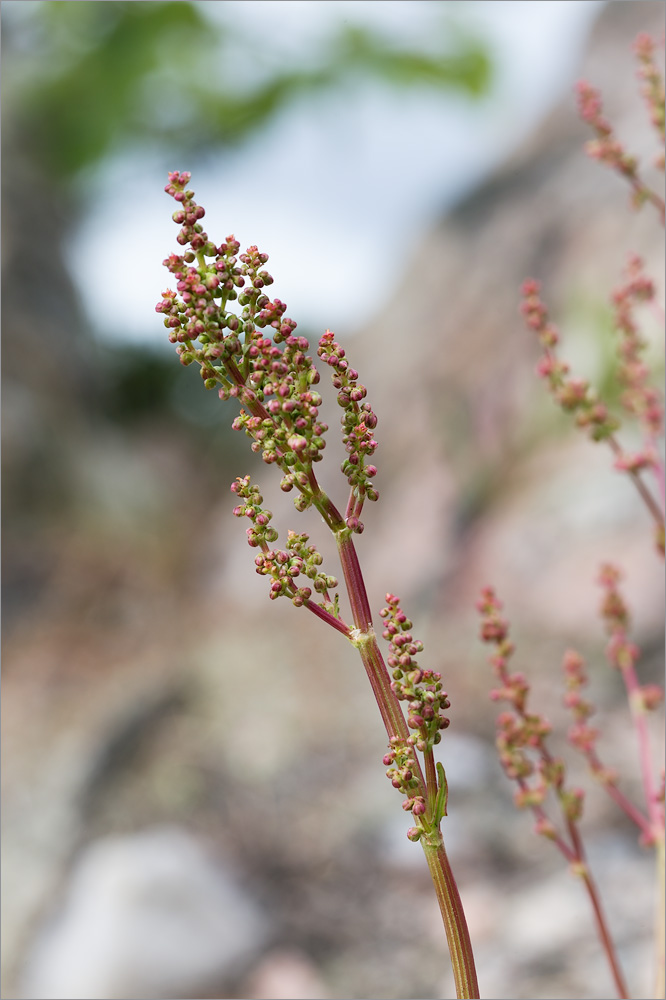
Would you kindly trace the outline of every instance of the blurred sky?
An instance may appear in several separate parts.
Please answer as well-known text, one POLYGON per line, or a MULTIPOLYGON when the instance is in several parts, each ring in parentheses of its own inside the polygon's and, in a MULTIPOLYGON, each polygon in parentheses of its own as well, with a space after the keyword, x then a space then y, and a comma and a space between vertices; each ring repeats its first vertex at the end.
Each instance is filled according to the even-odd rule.
MULTIPOLYGON (((230 0, 205 4, 212 16, 224 12, 284 52, 284 58, 309 59, 338 20, 361 21, 427 46, 442 8, 487 41, 496 71, 491 93, 484 100, 365 82, 355 90, 299 99, 241 147, 199 160, 169 163, 169 169, 191 169, 197 200, 207 208, 206 229, 217 243, 233 231, 243 247, 254 243, 270 255, 269 269, 276 279, 272 292, 284 301, 304 332, 328 328, 347 336, 373 316, 400 280, 422 235, 457 198, 491 172, 575 82, 585 38, 602 0, 471 0, 441 4, 426 0, 230 0)), ((153 307, 171 279, 160 263, 176 246, 171 202, 163 192, 165 164, 156 157, 125 154, 111 161, 89 181, 90 208, 67 250, 72 272, 99 335, 165 342, 163 324, 153 307), (126 326, 109 326, 100 310, 100 286, 107 300, 112 289, 121 290, 126 326), (131 223, 128 227, 128 188, 132 193, 131 223)))

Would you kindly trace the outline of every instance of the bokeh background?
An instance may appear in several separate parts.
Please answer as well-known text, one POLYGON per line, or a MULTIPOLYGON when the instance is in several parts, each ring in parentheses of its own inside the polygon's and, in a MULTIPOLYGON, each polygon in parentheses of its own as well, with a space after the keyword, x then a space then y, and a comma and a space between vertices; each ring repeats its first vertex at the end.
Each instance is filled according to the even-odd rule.
MULTIPOLYGON (((270 253, 274 287, 313 344, 327 326, 344 341, 378 415, 380 503, 368 510, 359 552, 377 611, 387 590, 399 594, 452 698, 452 723, 441 748, 451 791, 445 834, 475 943, 483 996, 606 998, 612 989, 582 892, 550 845, 535 838, 494 758, 491 682, 473 606, 481 586, 492 582, 503 596, 536 704, 555 722, 555 749, 564 746, 559 665, 565 647, 575 644, 589 661, 606 759, 622 765, 627 789, 641 795, 619 679, 606 666, 595 576, 602 559, 622 564, 646 681, 662 677, 663 581, 647 515, 604 451, 575 435, 533 374, 538 352, 518 317, 519 285, 528 274, 541 278, 574 367, 611 391, 615 351, 607 301, 631 249, 643 254, 655 276, 663 271, 662 232, 649 212, 632 213, 621 181, 585 157, 572 87, 581 75, 600 87, 620 135, 650 165, 655 143, 635 82, 631 45, 640 29, 663 37, 664 5, 650 0, 518 2, 36 2, 3 2, 3 587, 4 601, 2 995, 20 998, 410 998, 454 995, 439 918, 420 850, 405 839, 408 820, 384 775, 385 735, 353 648, 286 602, 269 603, 233 509, 229 483, 248 471, 259 478, 280 529, 308 530, 325 550, 316 520, 298 514, 231 427, 231 410, 176 361, 154 307, 169 277, 159 264, 176 245, 165 172, 189 168, 209 233, 219 241, 229 233, 270 253)), ((653 862, 621 816, 592 788, 583 829, 635 993, 650 995, 653 862)), ((324 488, 344 503, 333 402, 324 488)), ((658 317, 643 317, 660 373, 658 317)), ((655 718, 655 754, 663 731, 655 718)))

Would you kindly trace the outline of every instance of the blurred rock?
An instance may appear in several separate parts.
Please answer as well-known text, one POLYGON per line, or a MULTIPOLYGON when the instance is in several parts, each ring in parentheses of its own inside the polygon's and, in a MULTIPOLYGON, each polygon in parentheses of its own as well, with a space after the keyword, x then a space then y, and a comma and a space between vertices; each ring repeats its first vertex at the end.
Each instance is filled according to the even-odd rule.
POLYGON ((247 982, 246 987, 246 995, 257 1000, 325 1000, 329 996, 322 978, 316 967, 305 954, 296 950, 280 949, 271 952, 262 960, 247 982))
POLYGON ((123 837, 106 838, 88 846, 75 866, 62 903, 38 936, 29 954, 21 995, 46 1000, 176 998, 188 996, 211 981, 220 981, 236 975, 260 951, 267 937, 267 925, 260 909, 240 887, 234 875, 218 860, 211 859, 195 836, 177 828, 162 827, 123 837))

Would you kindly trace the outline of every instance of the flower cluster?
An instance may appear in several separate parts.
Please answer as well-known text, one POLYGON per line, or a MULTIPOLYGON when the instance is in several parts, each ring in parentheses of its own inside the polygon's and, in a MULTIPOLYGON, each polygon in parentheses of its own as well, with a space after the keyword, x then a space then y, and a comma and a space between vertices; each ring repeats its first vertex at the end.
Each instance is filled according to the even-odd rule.
MULTIPOLYGON (((664 514, 659 504, 642 479, 640 474, 650 466, 661 480, 662 465, 652 441, 654 434, 651 429, 646 447, 633 454, 624 451, 615 435, 619 422, 599 399, 587 380, 569 376, 569 366, 558 358, 555 350, 560 338, 556 327, 549 319, 548 311, 540 296, 540 283, 528 278, 523 284, 521 311, 529 328, 538 334, 544 352, 537 366, 537 373, 547 380, 551 395, 564 411, 574 413, 577 426, 587 429, 593 441, 605 440, 614 452, 614 467, 630 476, 655 522, 657 531, 657 547, 664 552, 664 514)), ((635 331, 628 306, 629 299, 648 295, 650 286, 642 276, 633 275, 628 285, 617 293, 616 316, 624 335, 620 350, 619 378, 626 388, 625 405, 637 408, 643 423, 655 428, 662 425, 662 410, 659 395, 646 384, 646 372, 639 357, 643 344, 635 331)))
MULTIPOLYGON (((637 159, 628 153, 620 140, 616 136, 612 126, 603 114, 602 102, 599 92, 586 81, 580 80, 576 86, 580 118, 594 130, 595 138, 587 143, 585 148, 589 156, 605 164, 627 179, 632 189, 633 206, 639 208, 649 201, 658 211, 663 223, 665 216, 664 199, 645 183, 639 175, 637 159)), ((640 34, 636 40, 634 48, 639 64, 638 75, 643 84, 642 92, 650 114, 651 121, 658 135, 662 147, 656 159, 657 166, 664 169, 664 87, 663 78, 656 67, 654 57, 655 44, 647 34, 640 34)))
MULTIPOLYGON (((640 649, 628 639, 627 633, 630 622, 629 612, 618 586, 621 579, 621 572, 612 564, 604 564, 601 568, 598 581, 603 591, 603 595, 600 612, 610 638, 606 650, 607 657, 612 666, 621 671, 626 676, 633 676, 635 665, 640 655, 640 649)), ((656 709, 664 697, 663 688, 653 684, 634 688, 633 697, 636 707, 646 710, 656 709)))
POLYGON ((664 411, 662 395, 657 389, 649 384, 649 369, 642 357, 648 343, 641 336, 634 317, 634 310, 637 304, 654 301, 655 293, 654 283, 645 275, 641 258, 632 254, 628 263, 625 283, 613 292, 612 299, 615 326, 621 336, 618 351, 619 358, 618 379, 623 388, 621 402, 626 411, 637 418, 645 432, 646 446, 638 455, 623 457, 625 468, 628 461, 635 469, 652 467, 660 474, 661 464, 653 444, 654 439, 663 431, 664 411))
MULTIPOLYGON (((634 44, 634 49, 639 65, 637 76, 642 82, 642 93, 650 114, 650 119, 661 140, 662 146, 665 139, 665 100, 664 81, 655 64, 655 44, 652 38, 646 33, 640 33, 634 44)), ((656 160, 656 165, 664 170, 664 153, 663 148, 656 160)))
POLYGON ((512 709, 498 715, 496 742, 499 758, 507 776, 519 785, 514 799, 519 808, 531 807, 537 819, 536 830, 541 835, 557 840, 555 828, 543 812, 542 806, 550 790, 555 792, 562 813, 568 823, 575 823, 582 814, 584 794, 579 788, 568 788, 565 783, 565 764, 560 758, 551 756, 545 741, 552 728, 544 717, 537 713, 527 712, 529 685, 523 673, 509 673, 508 662, 514 651, 514 647, 509 638, 509 624, 501 615, 502 606, 491 587, 483 590, 477 607, 482 616, 481 639, 496 648, 491 663, 501 686, 491 692, 491 700, 508 702, 512 709))
POLYGON ((155 309, 163 315, 171 342, 176 344, 182 364, 198 363, 206 388, 217 388, 221 398, 238 397, 245 407, 231 426, 244 431, 252 440, 252 447, 268 464, 277 463, 285 474, 281 484, 284 491, 298 488, 297 505, 302 509, 311 503, 311 469, 322 457, 327 425, 318 419, 322 398, 315 388, 321 377, 307 353, 308 340, 295 334, 296 323, 285 315, 286 305, 279 299, 271 300, 264 291, 274 281, 264 266, 269 257, 253 246, 239 256, 240 245, 232 235, 218 247, 210 241, 201 224, 205 212, 194 200, 194 192, 188 189, 189 173, 170 172, 166 190, 180 205, 172 218, 181 227, 177 240, 190 248, 182 255, 172 254, 163 262, 176 280, 176 290, 167 289, 155 309), (227 307, 236 300, 241 310, 239 314, 227 307))
POLYGON ((654 842, 659 822, 657 797, 654 793, 647 763, 647 733, 644 723, 645 712, 658 706, 663 699, 663 690, 657 685, 640 685, 633 667, 639 650, 627 640, 626 631, 629 621, 628 611, 617 587, 621 575, 614 566, 606 565, 601 569, 599 581, 604 591, 601 612, 611 636, 607 651, 610 662, 622 672, 639 737, 645 751, 643 758, 645 788, 648 800, 647 816, 618 789, 618 773, 603 764, 596 751, 600 732, 588 722, 595 709, 581 694, 587 683, 584 661, 579 654, 570 650, 565 654, 563 665, 566 686, 565 703, 572 713, 574 721, 568 735, 569 743, 585 757, 593 776, 641 831, 641 841, 646 844, 654 842))
POLYGON ((595 710, 594 706, 581 694, 588 683, 584 660, 575 650, 566 650, 562 665, 565 682, 564 704, 572 713, 573 723, 569 729, 567 738, 570 745, 585 757, 593 776, 604 786, 616 786, 618 778, 617 771, 604 765, 597 754, 597 746, 601 731, 588 723, 595 710))
POLYGON ((610 638, 605 652, 611 665, 620 671, 626 690, 630 709, 640 748, 640 761, 647 811, 646 817, 610 783, 608 789, 619 805, 641 830, 641 841, 648 845, 663 840, 664 813, 661 792, 655 787, 650 762, 649 737, 646 721, 646 713, 657 708, 663 700, 664 695, 663 688, 655 684, 641 685, 635 668, 640 652, 637 646, 628 639, 628 631, 630 620, 628 609, 619 589, 621 577, 620 571, 609 563, 601 567, 598 581, 603 591, 600 612, 610 638))
MULTIPOLYGON (((391 749, 383 758, 383 762, 387 769, 386 774, 394 788, 400 791, 406 797, 402 804, 404 810, 410 812, 417 818, 425 814, 427 808, 425 799, 420 792, 420 783, 417 776, 417 760, 412 739, 404 740, 394 736, 391 741, 391 749)), ((408 832, 409 839, 418 840, 420 836, 417 832, 418 828, 411 828, 408 832)))
POLYGON ((610 663, 621 671, 633 668, 639 656, 639 651, 636 645, 630 642, 627 637, 627 630, 629 623, 629 613, 618 587, 621 576, 620 570, 610 564, 605 564, 600 568, 599 579, 599 584, 602 588, 603 595, 600 613, 610 637, 606 652, 610 663))
POLYGON ((400 608, 399 598, 391 594, 386 594, 387 606, 379 612, 384 621, 383 637, 389 641, 389 653, 387 664, 392 670, 391 687, 399 701, 406 701, 408 705, 407 727, 415 731, 414 744, 419 751, 423 752, 430 749, 441 741, 441 731, 449 726, 450 720, 443 714, 450 706, 450 702, 443 688, 440 673, 419 668, 415 655, 423 651, 423 642, 414 639, 411 633, 412 623, 400 608))
POLYGON ((589 725, 588 721, 595 711, 594 706, 584 698, 582 692, 588 682, 583 658, 575 650, 566 650, 563 660, 562 667, 565 680, 565 687, 564 704, 570 711, 575 722, 569 731, 568 737, 571 744, 583 753, 588 754, 593 751, 599 736, 599 730, 589 725))
POLYGON ((233 514, 238 517, 248 517, 253 525, 247 529, 248 544, 252 547, 262 549, 255 558, 256 572, 261 575, 268 576, 272 579, 269 595, 273 600, 281 596, 289 596, 296 607, 300 607, 311 598, 312 590, 309 586, 298 586, 295 581, 300 576, 304 576, 311 581, 315 591, 323 597, 322 607, 331 614, 338 614, 338 597, 331 598, 329 592, 338 586, 337 579, 320 571, 323 558, 314 545, 308 545, 309 535, 289 531, 286 550, 273 550, 268 546, 277 539, 278 533, 270 524, 272 513, 262 507, 263 499, 257 486, 250 483, 250 476, 236 479, 231 489, 243 502, 234 507, 233 514))
POLYGON ((621 141, 617 138, 611 125, 602 113, 602 104, 599 92, 585 81, 581 79, 576 86, 579 106, 579 113, 583 121, 591 126, 595 134, 595 138, 586 143, 585 149, 590 157, 603 163, 628 180, 632 189, 632 203, 635 208, 639 208, 646 202, 653 203, 664 220, 664 200, 646 184, 639 175, 637 159, 628 153, 621 141))
POLYGON ((366 460, 373 455, 378 445, 373 433, 378 420, 366 398, 367 389, 358 382, 358 372, 350 367, 345 357, 345 351, 335 340, 332 332, 328 329, 319 341, 318 355, 332 370, 332 384, 338 391, 338 404, 345 410, 341 420, 343 427, 343 442, 348 455, 341 467, 352 489, 352 493, 346 519, 348 527, 359 533, 364 529, 359 519, 364 500, 377 501, 379 493, 371 482, 377 471, 374 465, 366 464, 366 460))
POLYGON ((540 283, 533 279, 528 279, 523 283, 521 311, 529 328, 538 334, 544 353, 537 366, 538 375, 547 380, 551 394, 564 411, 576 413, 576 424, 582 428, 588 428, 591 436, 595 441, 610 437, 618 426, 618 422, 609 415, 606 405, 600 401, 587 380, 569 376, 569 365, 557 357, 555 350, 560 338, 557 328, 549 319, 548 311, 540 296, 540 283))
POLYGON ((238 517, 247 516, 252 522, 252 526, 247 529, 248 544, 252 547, 259 547, 266 548, 268 544, 277 540, 278 534, 276 529, 270 525, 273 513, 262 507, 263 499, 258 487, 252 483, 249 475, 242 478, 238 477, 231 487, 231 491, 244 501, 233 509, 233 514, 238 517))
POLYGON ((603 115, 601 94, 585 80, 580 80, 576 85, 579 114, 582 120, 592 127, 596 135, 596 139, 588 141, 585 148, 589 156, 602 162, 626 176, 632 178, 636 178, 637 160, 626 152, 622 144, 616 137, 612 126, 603 115))

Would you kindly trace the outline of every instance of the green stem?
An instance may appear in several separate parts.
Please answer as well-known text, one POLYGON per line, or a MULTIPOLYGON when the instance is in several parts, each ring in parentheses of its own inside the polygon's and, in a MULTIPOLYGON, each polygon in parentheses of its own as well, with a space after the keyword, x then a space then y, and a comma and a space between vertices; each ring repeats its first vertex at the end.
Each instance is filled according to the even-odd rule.
MULTIPOLYGON (((352 641, 358 648, 374 693, 389 738, 408 739, 409 731, 399 702, 392 689, 389 675, 377 643, 364 581, 349 529, 344 528, 334 532, 356 629, 352 633, 352 641)), ((438 825, 436 830, 421 839, 445 928, 458 998, 479 998, 479 991, 470 936, 458 889, 443 844, 438 825)), ((423 797, 429 804, 428 815, 431 816, 437 792, 437 777, 431 750, 430 757, 426 756, 427 783, 417 761, 417 773, 423 797)))
POLYGON ((438 783, 433 751, 429 746, 424 752, 425 774, 427 790, 427 796, 426 800, 430 810, 434 810, 438 792, 438 783))
MULTIPOLYGON (((363 632, 352 640, 359 650, 368 677, 389 739, 396 737, 405 740, 409 737, 409 731, 399 702, 391 688, 390 678, 377 643, 376 637, 370 625, 370 631, 363 632)), ((425 783, 420 773, 421 784, 425 787, 425 783)))
POLYGON ((335 533, 338 553, 349 597, 355 627, 364 633, 373 631, 372 614, 357 554, 352 539, 352 533, 349 528, 345 527, 335 533))
POLYGON ((472 948, 464 912, 457 887, 443 843, 436 846, 428 844, 423 837, 421 841, 435 889, 445 929, 450 952, 457 998, 480 998, 472 948))
MULTIPOLYGON (((342 516, 330 499, 320 487, 312 470, 310 480, 314 505, 334 533, 355 627, 348 638, 358 649, 373 691, 389 740, 396 737, 405 741, 410 735, 399 701, 391 687, 391 681, 376 639, 368 597, 362 572, 350 530, 342 516)), ((479 998, 479 992, 470 937, 459 893, 443 844, 438 825, 436 830, 421 840, 444 922, 458 998, 479 998)), ((437 798, 437 777, 431 750, 429 760, 426 755, 427 782, 417 761, 416 770, 421 793, 429 805, 428 814, 430 818, 437 798)))

